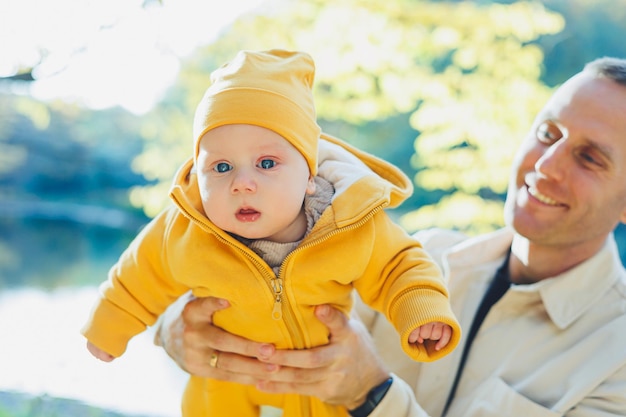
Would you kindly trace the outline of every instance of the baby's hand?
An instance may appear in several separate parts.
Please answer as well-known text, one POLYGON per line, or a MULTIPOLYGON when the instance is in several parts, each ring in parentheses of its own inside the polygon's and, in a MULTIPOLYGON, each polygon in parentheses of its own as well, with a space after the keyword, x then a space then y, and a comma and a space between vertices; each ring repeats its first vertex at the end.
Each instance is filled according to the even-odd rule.
POLYGON ((92 355, 97 358, 101 360, 106 362, 110 362, 114 360, 116 358, 115 357, 97 347, 90 342, 87 342, 87 348, 92 355))
POLYGON ((452 329, 449 325, 439 322, 431 322, 433 323, 428 323, 413 330, 409 336, 409 343, 415 344, 416 343, 422 344, 426 340, 437 340, 435 346, 435 350, 439 351, 449 343, 452 333, 452 329))

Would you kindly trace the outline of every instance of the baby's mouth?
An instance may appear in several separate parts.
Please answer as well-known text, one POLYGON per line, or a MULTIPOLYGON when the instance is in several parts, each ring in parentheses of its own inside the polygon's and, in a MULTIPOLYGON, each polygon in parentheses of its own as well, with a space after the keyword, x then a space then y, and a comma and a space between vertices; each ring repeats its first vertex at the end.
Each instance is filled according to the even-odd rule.
POLYGON ((242 208, 237 211, 235 215, 238 220, 244 222, 253 222, 257 220, 261 215, 261 213, 256 210, 252 208, 242 208))

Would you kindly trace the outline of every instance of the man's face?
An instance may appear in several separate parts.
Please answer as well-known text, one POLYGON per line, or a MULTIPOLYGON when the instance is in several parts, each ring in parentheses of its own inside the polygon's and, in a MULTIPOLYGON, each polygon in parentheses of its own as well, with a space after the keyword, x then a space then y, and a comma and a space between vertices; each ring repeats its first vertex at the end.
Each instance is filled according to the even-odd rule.
POLYGON ((599 248, 607 236, 620 221, 626 222, 626 87, 608 79, 596 78, 583 73, 572 78, 560 88, 541 111, 515 157, 505 207, 505 221, 519 233, 537 245, 560 247, 599 248))

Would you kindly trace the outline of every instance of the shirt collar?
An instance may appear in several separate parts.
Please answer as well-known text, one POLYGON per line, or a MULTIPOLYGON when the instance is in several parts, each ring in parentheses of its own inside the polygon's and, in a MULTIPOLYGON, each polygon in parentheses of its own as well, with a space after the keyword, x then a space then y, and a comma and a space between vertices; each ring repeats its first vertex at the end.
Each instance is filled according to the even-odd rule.
POLYGON ((625 273, 613 235, 609 235, 601 250, 592 257, 573 268, 563 273, 528 286, 516 286, 520 287, 530 287, 526 290, 538 290, 547 312, 553 322, 561 329, 568 327, 596 303, 625 273))
MULTIPOLYGON (((590 308, 613 286, 626 275, 614 237, 611 233, 601 250, 586 261, 563 273, 533 284, 521 285, 512 285, 511 291, 519 292, 538 293, 550 318, 556 326, 562 329, 570 325, 590 308)), ((498 268, 511 244, 513 233, 510 229, 504 228, 497 231, 467 240, 452 247, 445 256, 448 262, 444 262, 444 269, 482 265, 487 265, 491 268, 498 268)), ((494 272, 484 275, 483 279, 492 280, 494 272)))

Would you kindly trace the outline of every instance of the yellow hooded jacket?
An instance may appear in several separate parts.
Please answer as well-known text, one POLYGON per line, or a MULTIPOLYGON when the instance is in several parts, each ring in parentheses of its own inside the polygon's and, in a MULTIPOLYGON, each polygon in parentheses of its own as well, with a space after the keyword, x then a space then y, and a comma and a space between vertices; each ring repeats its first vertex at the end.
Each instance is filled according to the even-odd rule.
MULTIPOLYGON (((109 278, 101 287, 101 297, 82 333, 95 345, 115 356, 123 354, 130 338, 154 324, 160 314, 176 299, 191 289, 196 297, 215 296, 229 300, 231 306, 215 314, 214 323, 228 331, 256 341, 271 343, 282 349, 300 349, 327 344, 329 331, 314 317, 314 306, 328 303, 349 314, 353 304, 352 290, 356 289, 364 302, 385 315, 398 331, 405 351, 413 360, 430 361, 444 357, 455 348, 460 338, 460 327, 450 308, 447 289, 440 270, 417 241, 391 220, 383 209, 397 206, 413 192, 411 182, 398 168, 329 135, 321 134, 318 174, 333 184, 335 191, 331 204, 301 243, 283 262, 278 275, 253 251, 213 224, 203 213, 192 160, 187 161, 177 172, 170 195, 175 203, 152 220, 135 239, 110 271, 109 278), (447 323, 453 328, 452 340, 443 350, 435 351, 429 341, 424 345, 409 345, 408 334, 417 327, 432 321, 447 323)), ((344 409, 324 405, 320 401, 291 395, 283 396, 262 394, 250 387, 191 377, 185 396, 183 408, 185 416, 258 415, 257 402, 284 408, 284 416, 348 416, 344 409), (243 397, 255 397, 248 404, 243 397)))

